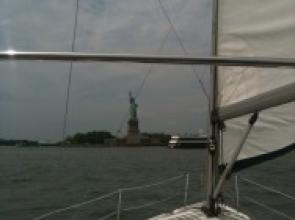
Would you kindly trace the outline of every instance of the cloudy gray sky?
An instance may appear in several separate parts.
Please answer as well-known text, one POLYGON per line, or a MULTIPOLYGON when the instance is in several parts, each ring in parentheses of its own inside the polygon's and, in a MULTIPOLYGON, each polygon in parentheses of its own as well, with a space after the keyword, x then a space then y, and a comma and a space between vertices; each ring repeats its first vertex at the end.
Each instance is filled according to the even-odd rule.
MULTIPOLYGON (((0 61, 0 120, 0 138, 23 138, 43 140, 60 140, 62 133, 62 125, 69 63, 18 61, 0 61)), ((158 0, 80 0, 79 9, 77 35, 75 50, 83 52, 115 53, 137 53, 156 54, 161 44, 165 42, 160 54, 181 55, 183 51, 170 27, 169 23, 161 10, 158 0)), ((73 69, 68 129, 67 134, 86 131, 106 129, 115 133, 128 109, 128 92, 132 90, 135 94, 150 66, 146 64, 75 63, 73 69)), ((155 65, 143 89, 138 98, 139 108, 140 127, 142 131, 155 132, 184 133, 195 133, 200 128, 206 129, 208 111, 207 102, 196 77, 192 72, 190 67, 182 66, 155 65)), ((0 50, 59 51, 70 51, 72 38, 76 0, 2 0, 0 4, 0 50)), ((161 0, 173 22, 177 31, 185 46, 191 55, 209 55, 210 51, 211 21, 211 0, 161 0)), ((208 66, 194 67, 208 88, 208 66)), ((126 127, 124 122, 122 134, 124 134, 126 127)))

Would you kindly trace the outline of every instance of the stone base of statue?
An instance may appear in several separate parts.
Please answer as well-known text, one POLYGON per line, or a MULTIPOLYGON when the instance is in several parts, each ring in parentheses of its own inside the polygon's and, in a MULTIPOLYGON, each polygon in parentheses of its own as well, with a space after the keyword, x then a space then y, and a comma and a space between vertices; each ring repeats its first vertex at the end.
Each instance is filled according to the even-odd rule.
POLYGON ((141 143, 141 138, 138 124, 138 120, 136 119, 130 119, 128 122, 128 131, 126 139, 128 145, 134 146, 142 144, 141 143))

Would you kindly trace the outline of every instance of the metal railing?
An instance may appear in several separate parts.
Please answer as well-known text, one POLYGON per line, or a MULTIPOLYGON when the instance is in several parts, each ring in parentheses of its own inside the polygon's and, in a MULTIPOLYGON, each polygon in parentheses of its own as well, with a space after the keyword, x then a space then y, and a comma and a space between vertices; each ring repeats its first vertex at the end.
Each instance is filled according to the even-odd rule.
POLYGON ((160 200, 158 200, 139 205, 127 207, 128 208, 123 208, 123 195, 129 192, 134 191, 151 188, 184 179, 183 198, 183 206, 186 206, 188 202, 188 195, 190 182, 190 178, 191 174, 187 172, 181 175, 176 176, 160 181, 149 184, 125 188, 121 188, 117 190, 101 196, 97 197, 78 203, 62 208, 54 210, 34 218, 32 220, 42 220, 52 216, 76 209, 102 200, 116 196, 118 198, 117 201, 116 210, 113 211, 99 218, 99 220, 105 220, 109 219, 113 217, 117 220, 120 220, 122 212, 137 210, 153 206, 170 200, 174 199, 180 195, 175 195, 166 197, 160 200))
MULTIPOLYGON (((285 219, 291 220, 295 220, 295 218, 289 215, 282 211, 272 207, 257 200, 253 198, 253 196, 246 195, 241 193, 240 186, 240 182, 246 183, 270 193, 274 193, 275 194, 283 197, 286 199, 291 200, 294 204, 295 206, 295 197, 286 193, 280 191, 271 187, 257 182, 253 180, 251 180, 247 178, 239 177, 236 175, 234 178, 234 201, 237 211, 240 207, 240 203, 242 199, 250 203, 260 207, 275 215, 275 216, 279 216, 285 219)), ((232 196, 227 193, 224 193, 228 196, 232 196)))

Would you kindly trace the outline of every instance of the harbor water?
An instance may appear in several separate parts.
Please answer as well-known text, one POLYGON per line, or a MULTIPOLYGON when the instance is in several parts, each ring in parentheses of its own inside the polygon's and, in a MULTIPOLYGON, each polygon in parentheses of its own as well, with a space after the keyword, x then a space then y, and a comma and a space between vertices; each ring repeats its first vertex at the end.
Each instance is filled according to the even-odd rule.
MULTIPOLYGON (((175 149, 170 149, 163 147, 132 147, 88 148, 28 147, 0 147, 0 220, 30 220, 54 210, 90 200, 104 194, 123 188, 149 184, 186 173, 190 173, 188 196, 188 203, 200 201, 205 198, 207 152, 203 149, 191 149, 187 150, 175 149)), ((184 204, 185 175, 174 180, 152 187, 122 192, 121 219, 144 219, 160 213, 169 211, 184 204), (158 201, 160 202, 144 208, 139 208, 147 204, 151 204, 158 201)), ((282 215, 276 214, 257 204, 261 203, 295 218, 294 201, 277 194, 266 191, 245 181, 239 180, 239 210, 243 211, 255 219, 287 219, 282 215)), ((295 195, 295 151, 281 157, 247 169, 238 173, 239 177, 255 181, 293 196, 295 195)), ((114 195, 106 199, 95 201, 80 207, 50 216, 43 219, 70 219, 77 220, 83 219, 96 220, 116 210, 118 203, 118 194, 114 195)), ((233 181, 229 181, 226 187, 225 200, 234 206, 237 204, 233 181)), ((115 215, 108 219, 115 219, 115 215)))

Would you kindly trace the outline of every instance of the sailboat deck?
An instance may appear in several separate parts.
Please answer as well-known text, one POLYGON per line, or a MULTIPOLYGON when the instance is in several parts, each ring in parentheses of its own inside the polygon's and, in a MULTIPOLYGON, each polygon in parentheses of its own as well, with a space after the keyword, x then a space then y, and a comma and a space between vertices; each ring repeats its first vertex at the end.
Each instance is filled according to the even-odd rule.
POLYGON ((203 203, 198 203, 178 209, 177 209, 170 213, 165 213, 149 219, 150 220, 208 220, 206 219, 215 220, 250 220, 250 218, 244 214, 241 213, 236 210, 224 205, 222 206, 221 207, 221 214, 217 217, 207 217, 201 210, 203 203))

